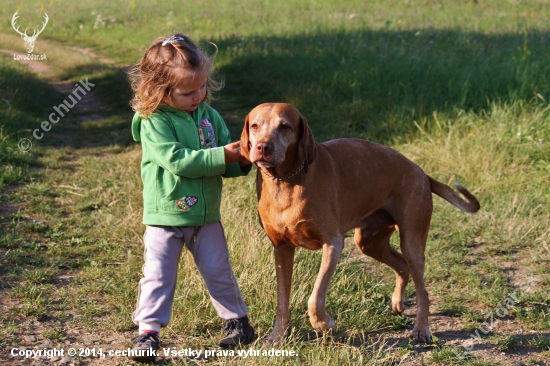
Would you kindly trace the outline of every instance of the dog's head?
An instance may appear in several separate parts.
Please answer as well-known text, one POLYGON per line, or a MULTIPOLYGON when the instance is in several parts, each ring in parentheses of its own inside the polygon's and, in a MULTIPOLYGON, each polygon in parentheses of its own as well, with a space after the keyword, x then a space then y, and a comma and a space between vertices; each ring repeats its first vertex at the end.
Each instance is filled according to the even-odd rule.
POLYGON ((305 161, 305 171, 307 171, 307 166, 315 160, 317 152, 313 135, 306 120, 294 106, 283 103, 265 103, 256 107, 247 115, 241 138, 241 151, 246 158, 261 168, 272 168, 282 164, 287 160, 290 164, 300 153, 305 161))

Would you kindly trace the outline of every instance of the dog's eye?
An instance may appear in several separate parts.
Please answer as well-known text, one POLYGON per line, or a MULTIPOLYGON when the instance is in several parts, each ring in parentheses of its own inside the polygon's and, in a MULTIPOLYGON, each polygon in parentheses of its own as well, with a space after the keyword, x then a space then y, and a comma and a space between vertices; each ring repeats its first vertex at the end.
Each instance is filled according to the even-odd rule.
POLYGON ((258 125, 256 124, 252 124, 250 127, 250 129, 255 131, 258 130, 258 125))
POLYGON ((282 124, 280 127, 280 129, 284 131, 292 129, 292 127, 290 125, 286 124, 282 124))

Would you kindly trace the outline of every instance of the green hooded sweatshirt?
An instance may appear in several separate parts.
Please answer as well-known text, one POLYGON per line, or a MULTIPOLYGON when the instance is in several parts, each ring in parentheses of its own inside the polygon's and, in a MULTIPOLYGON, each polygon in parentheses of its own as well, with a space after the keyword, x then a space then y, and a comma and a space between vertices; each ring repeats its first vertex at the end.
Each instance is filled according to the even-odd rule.
POLYGON ((141 119, 137 112, 132 119, 132 134, 135 141, 141 141, 142 147, 141 175, 143 183, 143 198, 144 204, 143 223, 149 225, 172 226, 199 226, 221 220, 220 208, 222 185, 222 177, 234 177, 246 175, 250 172, 251 166, 241 169, 239 163, 225 164, 225 156, 223 146, 231 142, 229 132, 220 114, 203 101, 191 115, 187 112, 163 105, 146 119, 141 119))

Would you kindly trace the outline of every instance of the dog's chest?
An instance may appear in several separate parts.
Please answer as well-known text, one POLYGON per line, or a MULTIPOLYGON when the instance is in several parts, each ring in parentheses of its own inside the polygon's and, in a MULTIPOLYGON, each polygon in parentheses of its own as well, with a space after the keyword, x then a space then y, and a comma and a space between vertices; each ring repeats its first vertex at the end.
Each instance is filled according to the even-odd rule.
POLYGON ((299 205, 282 209, 278 208, 276 204, 274 205, 260 206, 259 211, 263 226, 266 232, 275 245, 293 244, 292 245, 314 250, 322 248, 323 241, 317 226, 313 220, 303 217, 303 208, 299 205))

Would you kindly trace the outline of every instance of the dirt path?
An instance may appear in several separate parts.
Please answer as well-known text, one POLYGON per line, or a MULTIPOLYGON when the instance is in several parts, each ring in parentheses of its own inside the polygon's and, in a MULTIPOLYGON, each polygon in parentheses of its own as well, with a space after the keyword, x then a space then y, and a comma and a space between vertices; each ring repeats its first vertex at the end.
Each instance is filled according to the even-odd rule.
MULTIPOLYGON (((94 89, 87 93, 83 99, 76 103, 71 112, 76 117, 79 124, 86 122, 101 120, 103 117, 100 112, 101 101, 94 89)), ((62 80, 57 78, 47 79, 48 84, 52 86, 57 92, 65 96, 71 93, 76 88, 70 80, 62 80)), ((37 74, 42 74, 50 71, 50 67, 43 61, 27 60, 17 60, 29 67, 31 71, 37 74)), ((23 202, 17 202, 11 201, 0 205, 0 217, 8 217, 18 211, 23 202)), ((85 55, 92 57, 98 57, 92 52, 86 48, 71 47, 75 50, 85 55)), ((0 49, 1 53, 19 56, 24 56, 25 54, 13 50, 5 49, 0 49)), ((17 186, 9 185, 4 188, 4 194, 9 195, 13 194, 17 190, 17 186)), ((100 62, 114 64, 114 61, 106 58, 99 58, 100 62)))
MULTIPOLYGON (((130 334, 125 335, 114 332, 102 332, 92 333, 87 329, 78 327, 65 329, 68 338, 62 346, 42 335, 46 331, 51 331, 49 323, 28 320, 17 325, 16 335, 19 339, 18 350, 36 350, 63 346, 67 349, 71 347, 76 349, 83 348, 91 348, 107 350, 125 349, 128 345, 126 341, 130 338, 130 334)), ((125 362, 125 358, 119 357, 110 358, 84 357, 71 358, 66 355, 51 358, 45 357, 39 357, 33 360, 29 359, 11 357, 9 353, 1 352, 0 357, 0 364, 13 365, 66 365, 70 366, 83 365, 116 365, 125 362)), ((96 91, 92 89, 72 108, 71 113, 77 120, 79 124, 101 120, 103 117, 101 113, 101 100, 96 91)), ((55 90, 64 96, 69 95, 75 88, 73 82, 56 78, 46 80, 55 90)), ((0 217, 9 217, 19 211, 25 203, 10 201, 0 206, 0 217)), ((42 61, 24 60, 18 60, 29 66, 31 71, 37 74, 42 74, 50 71, 50 67, 42 61)), ((98 56, 89 49, 85 48, 72 47, 72 49, 106 64, 114 64, 113 60, 98 56)), ((67 284, 75 276, 62 274, 55 278, 55 285, 61 287, 67 284)), ((3 194, 8 195, 15 194, 20 187, 14 185, 9 185, 3 188, 3 194)), ((0 52, 12 55, 25 55, 16 51, 0 48, 0 52)), ((2 305, 17 306, 14 300, 8 300, 2 305)), ((4 257, 6 253, 0 252, 0 258, 4 257)), ((30 222, 38 221, 28 218, 30 222)))
MULTIPOLYGON (((550 339, 550 333, 526 329, 518 319, 508 316, 499 317, 495 316, 491 324, 494 326, 490 333, 486 335, 481 321, 478 328, 471 331, 466 330, 467 320, 462 317, 445 315, 436 309, 440 299, 433 292, 430 296, 430 329, 439 342, 448 346, 456 347, 458 355, 466 357, 470 355, 489 362, 496 362, 500 365, 511 366, 544 365, 550 365, 550 355, 520 345, 511 350, 501 351, 490 335, 503 336, 511 336, 526 340, 531 340, 540 336, 550 339)), ((508 263, 500 263, 500 269, 507 274, 510 284, 519 289, 521 283, 526 283, 532 278, 529 288, 525 287, 526 292, 534 292, 539 286, 536 282, 536 278, 527 276, 532 268, 526 264, 530 258, 517 258, 517 261, 523 264, 520 271, 506 271, 508 263)), ((352 238, 346 238, 346 247, 350 252, 350 259, 355 260, 359 259, 364 262, 366 270, 377 276, 382 276, 380 269, 383 265, 358 251, 353 242, 352 238)), ((389 347, 405 347, 411 329, 395 331, 389 331, 385 330, 377 334, 379 340, 389 347)), ((437 346, 428 344, 429 345, 413 345, 412 350, 418 354, 411 354, 404 359, 400 365, 409 366, 416 366, 422 363, 421 359, 428 360, 437 346)), ((416 307, 415 296, 406 300, 409 305, 405 310, 403 315, 414 321, 416 314, 416 307)), ((479 312, 486 313, 481 309, 473 309, 479 312)), ((499 304, 495 304, 496 311, 499 304)), ((376 338, 375 334, 370 336, 376 338)), ((470 364, 466 361, 465 365, 470 364)), ((392 277, 389 281, 393 281, 392 277)))
MULTIPOLYGON (((101 102, 95 90, 93 89, 87 93, 84 98, 77 103, 72 111, 79 123, 101 120, 103 117, 99 111, 101 110, 100 106, 101 102)), ((75 88, 74 84, 68 80, 62 80, 57 78, 47 79, 48 84, 52 86, 56 91, 63 95, 69 95, 75 88)), ((18 62, 28 65, 31 70, 32 71, 37 74, 42 74, 50 71, 50 67, 43 61, 27 60, 18 60, 18 62)), ((114 64, 114 61, 110 59, 98 56, 88 48, 70 47, 72 49, 106 64, 114 64)), ((21 53, 13 50, 4 49, 0 49, 0 52, 20 56, 25 56, 21 53)))

